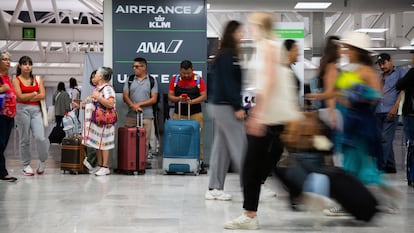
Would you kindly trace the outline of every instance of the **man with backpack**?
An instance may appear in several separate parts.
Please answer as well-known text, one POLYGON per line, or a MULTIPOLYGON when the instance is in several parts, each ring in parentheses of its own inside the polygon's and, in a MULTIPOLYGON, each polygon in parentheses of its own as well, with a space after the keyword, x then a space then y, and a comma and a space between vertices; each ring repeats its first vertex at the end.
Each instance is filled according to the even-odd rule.
MULTIPOLYGON (((201 107, 201 103, 206 100, 207 96, 206 87, 203 79, 200 75, 193 73, 193 66, 191 61, 187 60, 183 60, 180 65, 180 74, 173 76, 170 81, 168 95, 168 99, 173 103, 175 103, 175 107, 173 119, 179 119, 178 110, 178 106, 179 102, 189 103, 190 109, 190 117, 191 119, 199 122, 200 128, 200 136, 203 128, 203 115, 201 107)), ((202 142, 200 142, 200 155, 201 167, 200 174, 207 174, 203 161, 203 153, 202 142)), ((181 106, 181 119, 187 119, 188 106, 185 104, 181 106)))
POLYGON ((153 109, 153 105, 157 103, 158 90, 158 86, 156 80, 151 76, 147 72, 147 62, 145 58, 140 57, 135 58, 132 67, 134 71, 134 75, 130 75, 128 82, 125 83, 123 89, 123 98, 124 102, 128 105, 129 109, 125 121, 125 127, 136 127, 138 123, 137 120, 137 116, 138 112, 143 112, 143 125, 146 131, 146 138, 147 152, 148 150, 154 117, 153 109))

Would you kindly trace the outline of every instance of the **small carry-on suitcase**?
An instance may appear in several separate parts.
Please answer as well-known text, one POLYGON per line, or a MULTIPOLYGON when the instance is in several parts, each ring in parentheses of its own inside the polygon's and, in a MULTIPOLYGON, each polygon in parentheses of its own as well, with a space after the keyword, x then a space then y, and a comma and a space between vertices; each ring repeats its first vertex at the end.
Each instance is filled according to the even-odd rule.
MULTIPOLYGON (((200 166, 200 162, 199 158, 200 154, 200 127, 198 122, 194 120, 190 120, 190 106, 188 106, 188 119, 184 120, 180 119, 176 120, 170 120, 166 121, 164 127, 163 162, 163 170, 166 174, 177 173, 193 173, 194 175, 198 175, 200 166)), ((179 116, 181 116, 181 103, 179 103, 178 108, 179 116)))
POLYGON ((379 211, 377 207, 378 206, 378 202, 372 193, 366 188, 364 184, 359 181, 356 177, 340 168, 336 167, 327 167, 320 169, 320 173, 329 176, 330 197, 338 202, 346 211, 354 216, 358 220, 366 221, 366 222, 370 221, 375 214, 379 211))
POLYGON ((66 137, 62 140, 61 157, 61 168, 64 172, 68 171, 75 174, 82 173, 88 173, 88 170, 84 167, 83 162, 85 158, 85 146, 81 144, 82 139, 79 134, 73 134, 72 136, 66 137))
POLYGON ((143 126, 143 113, 137 113, 137 127, 131 127, 133 128, 125 127, 120 127, 118 131, 118 172, 126 172, 132 175, 136 170, 140 174, 144 174, 146 167, 146 132, 143 126))

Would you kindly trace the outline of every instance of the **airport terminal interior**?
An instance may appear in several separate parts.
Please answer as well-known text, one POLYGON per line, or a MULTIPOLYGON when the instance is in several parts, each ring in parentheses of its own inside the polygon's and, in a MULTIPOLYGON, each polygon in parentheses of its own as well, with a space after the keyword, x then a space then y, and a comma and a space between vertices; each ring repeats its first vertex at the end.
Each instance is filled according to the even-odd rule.
MULTIPOLYGON (((18 132, 14 127, 5 154, 9 174, 18 178, 16 183, 0 181, 0 233, 105 233, 109 232, 184 233, 245 232, 247 230, 227 230, 222 227, 225 222, 242 214, 243 197, 238 173, 230 170, 227 176, 224 191, 234 196, 231 201, 204 200, 208 188, 209 174, 180 174, 166 175, 162 169, 162 133, 160 137, 161 148, 148 162, 152 166, 143 174, 120 174, 112 171, 111 175, 99 177, 92 174, 71 174, 60 169, 61 155, 61 144, 50 144, 45 174, 25 177, 22 173, 22 163, 19 155, 18 132)), ((269 0, 249 1, 227 0, 206 0, 207 16, 206 36, 211 42, 219 39, 225 22, 232 19, 246 22, 246 15, 253 11, 271 11, 279 22, 292 23, 303 23, 305 32, 302 45, 303 83, 308 82, 317 72, 323 42, 326 35, 341 35, 346 31, 359 29, 371 36, 374 53, 390 53, 395 65, 410 69, 413 65, 409 51, 414 49, 414 1, 404 0, 341 0, 321 1, 331 3, 326 9, 295 9, 296 0, 269 0)), ((12 56, 10 76, 15 76, 18 58, 26 54, 34 59, 33 71, 44 78, 47 93, 53 93, 59 81, 67 84, 70 77, 76 78, 81 86, 86 86, 90 75, 84 73, 86 56, 95 53, 105 58, 104 29, 104 5, 112 1, 102 0, 0 0, 0 51, 7 50, 12 56), (38 33, 36 40, 22 40, 21 27, 36 28, 38 33), (47 35, 39 37, 40 33, 47 35)), ((414 187, 406 185, 406 146, 400 121, 393 144, 397 173, 382 175, 399 193, 394 202, 396 209, 380 212, 368 223, 359 221, 350 216, 324 216, 321 205, 309 210, 293 211, 289 204, 287 191, 274 175, 269 177, 265 184, 267 188, 275 192, 276 196, 261 198, 258 212, 259 228, 250 232, 271 232, 290 233, 294 232, 359 233, 405 233, 414 232, 414 187)), ((213 135, 212 126, 214 122, 206 115, 205 131, 203 136, 207 166, 213 135)), ((31 142, 32 167, 37 168, 38 157, 35 146, 31 142)), ((242 51, 247 59, 253 51, 249 48, 250 39, 246 38, 242 51)), ((116 164, 116 152, 112 152, 110 164, 116 164)), ((49 125, 45 130, 45 135, 49 135, 54 125, 49 125)), ((46 103, 51 104, 52 94, 47 94, 46 103)), ((122 97, 117 96, 117 101, 122 102, 122 97)), ((212 54, 207 54, 206 59, 212 54)))

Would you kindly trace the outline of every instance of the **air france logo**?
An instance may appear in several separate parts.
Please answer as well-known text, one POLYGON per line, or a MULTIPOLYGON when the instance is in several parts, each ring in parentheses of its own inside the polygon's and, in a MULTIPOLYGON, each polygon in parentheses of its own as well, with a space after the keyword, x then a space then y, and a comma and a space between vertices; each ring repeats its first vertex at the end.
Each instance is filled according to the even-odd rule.
POLYGON ((164 17, 160 15, 156 17, 154 17, 154 20, 156 21, 150 21, 148 27, 151 28, 171 28, 171 22, 165 22, 165 17, 164 17))
POLYGON ((116 8, 115 13, 118 14, 122 13, 123 14, 179 14, 199 14, 203 12, 204 6, 205 5, 191 6, 165 6, 143 5, 118 5, 116 8))
POLYGON ((183 42, 183 40, 171 40, 168 44, 165 42, 141 42, 138 46, 136 53, 142 53, 149 54, 147 53, 156 54, 160 53, 163 54, 173 54, 177 53, 181 46, 183 42))

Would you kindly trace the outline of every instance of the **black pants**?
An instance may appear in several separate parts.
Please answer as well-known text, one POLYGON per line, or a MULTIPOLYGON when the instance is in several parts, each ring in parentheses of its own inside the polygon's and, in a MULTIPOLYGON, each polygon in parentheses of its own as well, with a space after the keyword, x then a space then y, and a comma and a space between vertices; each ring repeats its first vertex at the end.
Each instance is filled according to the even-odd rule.
POLYGON ((262 137, 258 137, 250 135, 247 135, 248 142, 247 151, 244 163, 244 167, 242 176, 243 182, 243 189, 244 199, 243 208, 248 211, 257 211, 259 199, 261 183, 262 183, 264 177, 268 175, 276 165, 282 155, 284 146, 280 139, 280 135, 284 129, 284 125, 278 125, 274 126, 267 126, 266 135, 262 137))
POLYGON ((6 163, 4 153, 6 149, 12 129, 14 125, 14 119, 3 115, 0 115, 0 177, 4 177, 8 175, 8 172, 6 168, 6 163))

